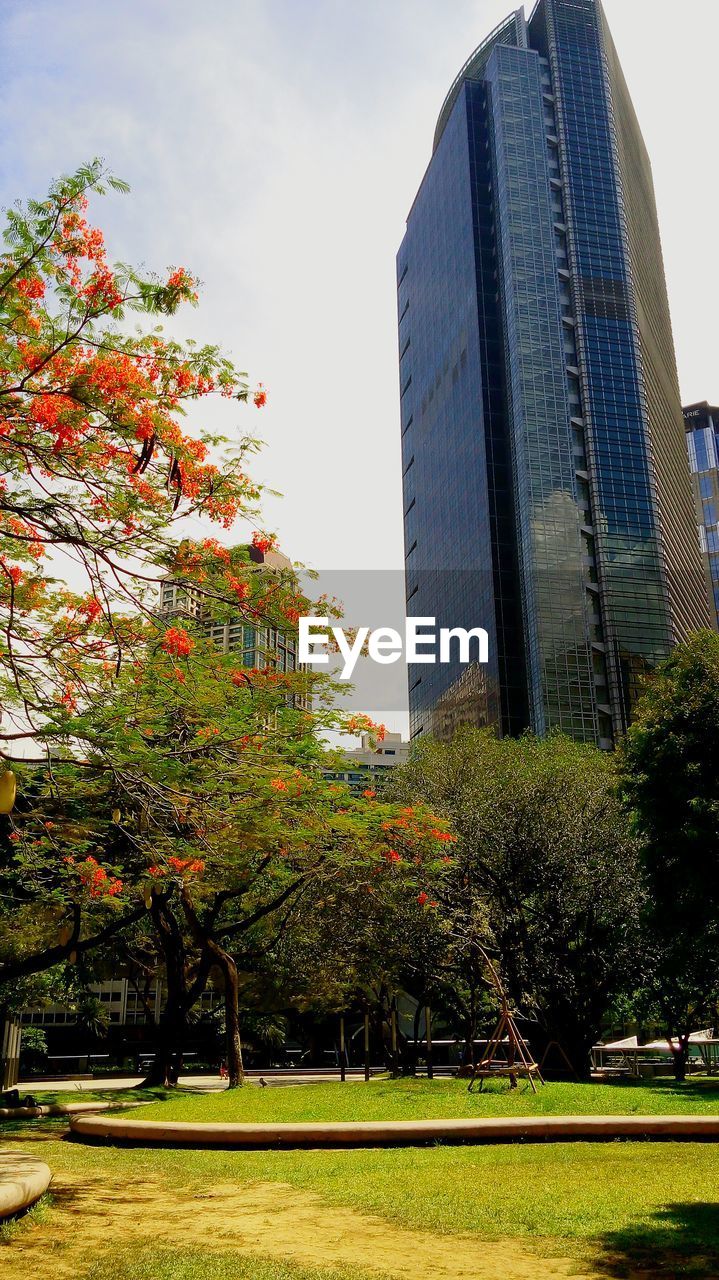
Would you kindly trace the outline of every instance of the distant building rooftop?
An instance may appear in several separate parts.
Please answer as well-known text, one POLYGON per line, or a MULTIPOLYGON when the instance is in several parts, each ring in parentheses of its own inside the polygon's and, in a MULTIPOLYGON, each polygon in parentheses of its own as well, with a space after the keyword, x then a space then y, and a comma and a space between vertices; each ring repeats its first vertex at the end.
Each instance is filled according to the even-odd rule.
POLYGON ((410 743, 402 738, 401 734, 388 732, 382 741, 373 745, 374 741, 368 733, 361 734, 361 746, 343 752, 346 762, 346 768, 326 771, 326 776, 334 781, 343 782, 354 790, 377 784, 387 777, 389 771, 397 765, 405 762, 409 756, 410 743))

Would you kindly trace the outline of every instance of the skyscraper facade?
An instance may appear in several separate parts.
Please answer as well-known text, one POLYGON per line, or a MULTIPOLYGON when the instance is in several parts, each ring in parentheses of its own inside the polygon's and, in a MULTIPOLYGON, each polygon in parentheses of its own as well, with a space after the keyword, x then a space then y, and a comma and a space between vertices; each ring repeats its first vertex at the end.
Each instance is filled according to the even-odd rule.
MULTIPOLYGON (((650 164, 599 0, 540 0, 528 22, 521 9, 510 15, 472 54, 454 81, 439 115, 431 160, 411 210, 397 264, 407 610, 413 616, 435 617, 442 626, 484 626, 490 635, 490 663, 475 674, 471 720, 497 724, 503 732, 562 730, 575 738, 610 747, 627 726, 639 680, 688 631, 709 623, 709 603, 697 539, 650 164)), ((448 707, 466 703, 471 681, 459 664, 410 668, 411 735, 434 730, 448 707)))
POLYGON ((698 533, 711 600, 714 626, 719 630, 719 408, 705 401, 688 406, 683 411, 686 430, 686 440, 692 484, 698 533))

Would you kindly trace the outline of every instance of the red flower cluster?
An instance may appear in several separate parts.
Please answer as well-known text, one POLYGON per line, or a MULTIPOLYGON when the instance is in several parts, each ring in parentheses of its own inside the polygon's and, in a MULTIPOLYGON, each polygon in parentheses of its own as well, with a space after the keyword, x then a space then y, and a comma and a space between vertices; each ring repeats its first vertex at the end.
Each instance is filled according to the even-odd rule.
POLYGON ((80 290, 80 294, 90 305, 92 309, 99 311, 114 310, 123 302, 123 297, 112 272, 105 264, 99 264, 93 273, 80 290))
MULTIPOLYGON (((205 870, 205 862, 201 859, 183 859, 172 855, 167 858, 168 866, 179 875, 199 874, 205 870)), ((148 875, 154 879, 159 879, 167 875, 167 868, 157 863, 148 868, 148 875)))
MULTIPOLYGON (((109 877, 107 873, 92 855, 88 855, 86 859, 78 865, 77 870, 83 885, 89 890, 90 896, 94 898, 109 897, 115 897, 123 891, 123 882, 118 879, 109 877)), ((72 863, 74 859, 70 858, 66 860, 72 863)))
POLYGON ((430 900, 428 895, 425 891, 421 891, 417 897, 417 903, 421 906, 427 905, 431 908, 436 908, 440 904, 435 900, 430 900))
POLYGON ((15 586, 18 586, 22 579, 23 575, 22 569, 16 565, 8 565, 4 558, 5 557, 0 557, 0 565, 9 578, 10 578, 15 586))
POLYGON ((183 628, 169 627, 165 633, 161 646, 164 651, 173 656, 178 657, 187 657, 191 653, 195 646, 195 642, 183 628))
POLYGON ((15 283, 15 287, 18 293, 23 297, 29 300, 39 299, 43 297, 45 292, 45 283, 40 277, 26 278, 19 278, 15 283))
POLYGON ((180 875, 191 874, 199 874, 203 872, 205 868, 205 862, 201 859, 182 859, 173 855, 168 857, 167 861, 170 868, 180 875))
POLYGON ((229 549, 214 538, 207 538, 203 540, 201 545, 203 550, 211 554, 222 562, 226 564, 230 563, 230 556, 229 549))
POLYGON ((68 681, 64 683, 62 694, 58 696, 59 703, 64 706, 68 713, 74 713, 77 709, 77 696, 76 698, 77 686, 73 683, 68 681))
POLYGON ((253 535, 251 546, 263 554, 276 549, 277 544, 275 536, 256 531, 253 535))
POLYGON ((378 741, 383 741, 386 735, 386 726, 373 722, 370 717, 361 714, 349 718, 345 725, 346 732, 352 734, 368 733, 378 741))
POLYGON ((167 280, 167 287, 181 291, 186 296, 195 301, 198 295, 194 292, 195 280, 185 268, 177 268, 172 271, 167 280))
POLYGON ((245 602, 249 597, 250 593, 250 589, 249 585, 246 581, 228 573, 227 578, 228 584, 235 594, 239 602, 245 602))
POLYGON ((78 612, 84 616, 90 624, 96 620, 102 612, 102 606, 99 600, 95 596, 90 596, 83 600, 78 607, 78 612))
POLYGON ((267 392, 262 383, 260 383, 254 393, 253 398, 254 405, 258 408, 263 408, 267 401, 267 392))

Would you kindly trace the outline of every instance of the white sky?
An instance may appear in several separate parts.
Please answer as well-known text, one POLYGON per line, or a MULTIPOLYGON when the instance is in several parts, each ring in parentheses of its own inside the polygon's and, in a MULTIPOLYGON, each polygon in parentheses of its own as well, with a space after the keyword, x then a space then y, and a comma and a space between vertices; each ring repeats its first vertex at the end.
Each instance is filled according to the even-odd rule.
MULTIPOLYGON (((133 186, 131 197, 111 196, 94 210, 108 237, 110 256, 154 266, 187 265, 205 282, 201 307, 184 322, 187 333, 223 344, 254 380, 266 383, 271 401, 261 415, 251 408, 221 422, 261 433, 268 445, 253 472, 285 495, 266 503, 267 522, 291 557, 319 568, 401 568, 402 558, 394 261, 406 215, 430 155, 435 120, 448 87, 465 58, 512 6, 510 0, 219 0, 127 0, 115 5, 87 0, 5 0, 0 6, 0 91, 5 163, 0 174, 1 202, 41 193, 51 177, 98 153, 133 186)), ((719 4, 714 0, 604 0, 608 16, 653 163, 683 399, 719 399, 715 316, 719 291, 717 243, 716 50, 719 43, 719 4)))

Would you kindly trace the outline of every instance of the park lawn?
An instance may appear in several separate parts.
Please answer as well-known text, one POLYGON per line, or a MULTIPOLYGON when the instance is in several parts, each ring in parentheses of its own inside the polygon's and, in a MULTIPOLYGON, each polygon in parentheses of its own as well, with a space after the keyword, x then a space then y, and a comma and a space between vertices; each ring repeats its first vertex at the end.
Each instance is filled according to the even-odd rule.
POLYGON ((230 1253, 208 1254, 202 1251, 187 1252, 179 1256, 177 1250, 157 1249, 150 1240, 143 1243, 140 1257, 136 1247, 129 1251, 113 1252, 110 1257, 90 1264, 76 1280, 150 1280, 217 1280, 384 1280, 378 1273, 359 1273, 353 1268, 321 1268, 307 1267, 256 1256, 243 1257, 230 1253))
POLYGON ((441 1232, 476 1232, 488 1238, 512 1237, 596 1241, 617 1233, 656 1230, 658 1240, 685 1231, 680 1211, 691 1220, 687 1232, 699 1228, 699 1236, 719 1251, 719 1167, 716 1144, 684 1142, 617 1142, 324 1150, 254 1151, 121 1148, 50 1140, 45 1154, 40 1152, 45 1143, 32 1143, 32 1151, 55 1171, 86 1172, 94 1182, 106 1175, 130 1184, 154 1177, 196 1192, 213 1184, 273 1182, 315 1193, 330 1205, 347 1206, 379 1215, 403 1226, 441 1232), (701 1206, 713 1205, 713 1214, 701 1219, 701 1206))
MULTIPOLYGON (((0 1127, 0 1141, 16 1143, 51 1165, 56 1192, 48 1214, 27 1232, 38 1240, 38 1262, 48 1247, 72 1263, 77 1280, 268 1280, 368 1280, 364 1267, 378 1280, 389 1280, 363 1238, 363 1223, 382 1222, 387 1232, 410 1233, 431 1252, 446 1240, 445 1249, 467 1249, 467 1241, 509 1243, 537 1258, 525 1273, 543 1277, 541 1258, 574 1258, 583 1275, 618 1277, 628 1275, 712 1277, 719 1275, 719 1162, 715 1143, 627 1142, 275 1151, 192 1150, 92 1145, 68 1140, 65 1120, 17 1122, 0 1127), (231 1247, 244 1233, 242 1217, 219 1217, 216 1240, 175 1242, 175 1232, 199 1210, 201 1217, 226 1193, 264 1197, 274 1233, 274 1210, 292 1214, 295 1204, 299 1232, 309 1205, 332 1225, 332 1214, 357 1212, 356 1255, 351 1265, 319 1247, 311 1265, 272 1236, 258 1243, 256 1256, 231 1247), (97 1203, 107 1215, 120 1214, 115 1230, 92 1218, 97 1203), (77 1211, 78 1188, 86 1188, 90 1213, 77 1211), (159 1230, 148 1219, 154 1210, 159 1230)), ((173 1119, 342 1119, 484 1114, 718 1111, 718 1082, 656 1082, 649 1085, 547 1085, 538 1096, 494 1082, 479 1098, 468 1094, 462 1081, 379 1081, 370 1083, 246 1089, 220 1094, 179 1093, 136 1114, 173 1119)), ((0 1267, 9 1280, 26 1280, 36 1259, 22 1254, 20 1235, 0 1248, 0 1267)), ((407 1248, 407 1234, 397 1238, 397 1253, 407 1248)), ((213 1210, 225 1215, 224 1201, 213 1210)), ((348 1238, 345 1226, 335 1238, 348 1238)))
MULTIPOLYGON (((124 1205, 130 1214, 113 1234, 104 1230, 102 1250, 88 1245, 87 1265, 76 1269, 78 1280, 205 1280, 245 1280, 344 1280, 343 1268, 325 1273, 305 1270, 278 1248, 257 1247, 259 1253, 280 1255, 244 1271, 247 1261, 231 1250, 231 1232, 211 1250, 167 1252, 173 1240, 148 1236, 144 1273, 127 1233, 148 1232, 147 1209, 132 1198, 148 1187, 160 1208, 174 1201, 181 1222, 219 1189, 270 1195, 270 1205, 288 1212, 297 1198, 300 1225, 307 1195, 323 1214, 351 1210, 363 1215, 357 1231, 358 1245, 362 1245, 362 1222, 382 1220, 389 1230, 410 1231, 427 1240, 458 1236, 496 1242, 517 1241, 517 1248, 581 1260, 582 1274, 620 1277, 637 1265, 652 1276, 719 1276, 719 1164, 715 1143, 623 1142, 293 1151, 178 1150, 86 1144, 66 1140, 66 1123, 36 1121, 14 1125, 11 1140, 29 1149, 52 1167, 57 1185, 86 1186, 93 1203, 124 1205)), ((543 1104, 596 1112, 607 1091, 614 1097, 613 1111, 627 1108, 680 1111, 677 1091, 668 1087, 556 1086, 546 1088, 543 1104)), ((414 1092, 412 1082, 389 1082, 345 1087, 341 1106, 358 1108, 364 1094, 364 1115, 387 1115, 393 1095, 412 1098, 415 1109, 421 1097, 447 1098, 445 1114, 455 1114, 462 1088, 440 1081, 414 1092)), ((255 1107, 279 1106, 285 1119, 300 1117, 311 1102, 309 1086, 226 1095, 230 1102, 246 1098, 244 1115, 256 1119, 255 1107)), ((212 1111, 224 1096, 206 1095, 195 1099, 179 1096, 155 1109, 163 1117, 191 1102, 212 1111)), ((313 1104, 327 1119, 338 1118, 337 1085, 317 1086, 327 1095, 313 1104)), ((492 1108, 528 1105, 527 1097, 506 1097, 494 1088, 477 1102, 492 1108)), ((73 1211, 75 1190, 66 1204, 60 1189, 43 1234, 73 1211)), ((10 1280, 24 1280, 28 1270, 9 1268, 14 1246, 0 1252, 3 1274, 10 1280)), ((374 1262, 371 1246, 360 1248, 352 1269, 358 1280, 374 1262)), ((87 1217, 73 1212, 72 1247, 81 1245, 87 1217)), ((686 1090, 684 1107, 700 1107, 693 1084, 686 1090)), ((333 1262, 332 1254, 318 1253, 316 1266, 333 1262)), ((716 1108, 716 1096, 708 1085, 706 1104, 716 1108)))
POLYGON ((511 1092, 505 1082, 493 1081, 486 1084, 482 1093, 468 1093, 466 1082, 455 1079, 381 1079, 370 1082, 325 1082, 321 1084, 259 1088, 254 1081, 242 1089, 204 1094, 180 1091, 171 1094, 162 1102, 142 1108, 135 1119, 198 1122, 319 1122, 494 1117, 537 1115, 662 1114, 706 1113, 719 1115, 719 1079, 694 1079, 679 1086, 670 1080, 624 1084, 546 1083, 535 1096, 526 1083, 511 1092))

